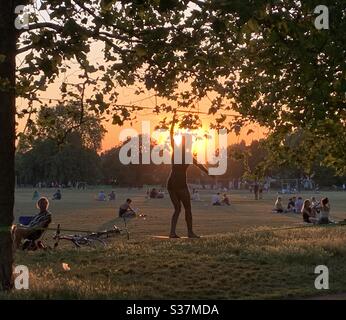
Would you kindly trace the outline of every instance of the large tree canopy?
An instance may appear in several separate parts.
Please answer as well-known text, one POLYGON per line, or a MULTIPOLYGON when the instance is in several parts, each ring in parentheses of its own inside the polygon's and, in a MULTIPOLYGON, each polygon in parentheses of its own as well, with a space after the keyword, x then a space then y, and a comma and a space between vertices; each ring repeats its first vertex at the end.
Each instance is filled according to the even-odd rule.
MULTIPOLYGON (((287 1, 262 0, 256 1, 210 1, 198 3, 203 10, 194 10, 186 23, 198 31, 199 36, 189 46, 183 55, 192 70, 193 80, 192 85, 195 92, 202 95, 210 91, 218 92, 209 112, 213 113, 231 107, 240 113, 241 117, 230 124, 232 129, 251 120, 270 129, 272 134, 271 145, 280 148, 290 134, 296 134, 302 130, 314 138, 315 143, 320 146, 319 152, 324 155, 323 160, 343 174, 346 169, 345 145, 346 131, 345 125, 346 115, 346 36, 344 31, 346 26, 346 9, 344 0, 335 1, 331 4, 327 1, 299 1, 295 0, 287 1), (315 8, 324 3, 329 9, 330 30, 318 30, 314 24, 317 16, 314 12, 315 8), (189 59, 192 55, 196 59, 189 59)), ((309 156, 303 161, 311 164, 310 152, 301 152, 309 156)))
MULTIPOLYGON (((138 0, 134 1, 96 0, 85 1, 75 0, 43 0, 37 9, 41 14, 33 14, 28 30, 22 30, 17 53, 26 53, 18 70, 19 93, 32 99, 48 82, 52 82, 68 68, 67 60, 76 60, 81 66, 84 86, 92 85, 94 94, 87 97, 88 106, 98 112, 112 114, 114 123, 121 124, 132 117, 131 108, 117 103, 118 89, 122 86, 140 84, 173 102, 159 105, 156 111, 174 112, 173 104, 193 110, 200 99, 211 96, 208 113, 216 115, 212 126, 224 126, 237 132, 244 123, 255 122, 270 129, 275 138, 275 144, 278 148, 288 135, 302 129, 314 134, 316 140, 324 140, 328 156, 323 159, 341 172, 345 171, 344 149, 333 140, 337 134, 345 147, 345 97, 346 87, 345 64, 345 1, 339 0, 328 6, 330 19, 330 30, 318 30, 315 26, 315 8, 324 3, 318 0, 301 1, 249 0, 222 1, 216 0, 195 1, 183 0, 138 0), (101 46, 105 61, 101 65, 89 58, 90 51, 96 45, 101 46), (230 120, 225 114, 231 109, 239 112, 240 116, 230 120), (180 83, 189 83, 191 90, 181 92, 180 83), (50 18, 43 23, 41 15, 45 15, 50 18)), ((200 121, 198 115, 185 114, 180 119, 184 126, 192 126, 200 121)), ((77 95, 66 82, 62 84, 62 96, 81 97, 81 89, 77 95)))
MULTIPOLYGON (((175 112, 176 105, 193 111, 198 101, 207 96, 210 100, 209 113, 215 116, 212 126, 223 126, 238 131, 240 126, 249 121, 256 122, 271 129, 273 146, 281 147, 289 135, 303 129, 307 135, 312 134, 326 153, 325 160, 341 171, 345 171, 345 88, 346 84, 345 67, 345 0, 335 0, 331 6, 328 1, 312 0, 236 0, 232 1, 218 0, 10 0, 0 2, 0 100, 2 104, 0 115, 0 162, 5 164, 0 168, 0 225, 9 228, 13 220, 15 127, 15 96, 28 100, 27 107, 17 111, 21 117, 35 110, 35 100, 39 100, 39 92, 46 89, 48 85, 57 81, 61 82, 61 102, 72 98, 79 102, 80 111, 90 110, 100 115, 105 113, 112 115, 114 124, 122 124, 133 117, 132 109, 117 103, 119 87, 142 83, 147 90, 154 90, 158 96, 165 97, 169 102, 157 106, 156 111, 175 112), (324 2, 330 9, 330 30, 316 30, 314 23, 314 8, 324 2), (23 29, 15 30, 15 8, 19 5, 28 5, 34 9, 27 26, 23 20, 23 29), (79 81, 65 79, 65 73, 75 62, 80 68, 79 81), (96 47, 102 50, 102 64, 91 58, 91 50, 96 47), (239 117, 230 121, 226 114, 231 108, 239 113, 239 117), (190 85, 190 90, 181 92, 182 83, 190 85)), ((12 256, 10 248, 11 239, 8 231, 0 235, 0 254, 4 257, 0 264, 0 278, 3 288, 11 287, 10 275, 12 256)), ((200 122, 199 114, 189 112, 180 117, 182 126, 192 126, 200 122)), ((144 86, 138 86, 139 94, 144 86)))
MULTIPOLYGON (((193 36, 184 25, 191 1, 150 1, 140 0, 128 1, 94 0, 85 1, 77 0, 44 0, 39 3, 35 1, 26 1, 33 4, 35 9, 31 15, 28 28, 20 30, 17 52, 21 61, 17 71, 18 86, 17 94, 30 100, 37 99, 39 90, 45 90, 48 84, 55 81, 72 66, 67 61, 72 60, 78 63, 82 71, 80 76, 84 82, 74 85, 79 85, 78 93, 67 83, 63 82, 61 88, 63 98, 67 96, 78 98, 86 92, 81 87, 93 86, 93 94, 88 96, 86 100, 91 108, 101 113, 112 113, 115 124, 122 124, 124 120, 132 118, 128 108, 116 104, 119 87, 144 83, 147 89, 154 89, 160 94, 168 96, 177 85, 178 75, 185 74, 187 70, 181 70, 179 54, 180 48, 186 47, 193 36), (97 48, 102 50, 104 60, 101 64, 89 58, 91 50, 97 48)), ((30 112, 25 108, 24 112, 30 112)))

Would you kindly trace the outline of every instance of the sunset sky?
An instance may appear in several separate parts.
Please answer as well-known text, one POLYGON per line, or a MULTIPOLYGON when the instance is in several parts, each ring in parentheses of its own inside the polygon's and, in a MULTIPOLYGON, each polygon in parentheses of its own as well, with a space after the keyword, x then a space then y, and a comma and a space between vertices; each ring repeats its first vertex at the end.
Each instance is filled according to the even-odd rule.
MULTIPOLYGON (((104 125, 107 130, 105 137, 102 144, 102 152, 116 146, 119 142, 119 132, 125 128, 132 128, 141 133, 141 120, 149 120, 151 124, 151 130, 154 130, 156 125, 166 116, 165 114, 161 115, 154 114, 149 110, 145 110, 141 111, 136 111, 136 115, 137 119, 131 123, 126 123, 123 127, 112 125, 111 122, 104 121, 104 125)), ((155 97, 151 97, 149 91, 147 94, 139 96, 135 95, 133 88, 123 88, 118 100, 119 104, 132 105, 155 108, 155 97)), ((254 132, 248 136, 247 133, 250 127, 243 128, 240 135, 238 136, 230 132, 228 140, 230 144, 244 140, 248 144, 252 141, 263 137, 265 133, 265 130, 256 125, 252 125, 251 128, 254 132)), ((56 84, 42 94, 43 101, 49 105, 49 99, 59 99, 60 92, 58 88, 60 86, 56 84)), ((201 115, 204 130, 207 129, 213 118, 212 116, 205 115, 201 115)), ((208 107, 207 104, 200 104, 199 107, 200 111, 206 111, 208 107)), ((23 119, 19 123, 18 131, 23 130, 25 123, 23 119)), ((24 101, 19 101, 19 106, 23 108, 27 103, 24 101)), ((50 105, 54 105, 54 101, 50 105)))
MULTIPOLYGON (((116 146, 119 142, 119 134, 122 129, 132 127, 141 133, 141 120, 150 120, 152 131, 158 123, 167 115, 165 114, 159 115, 155 114, 150 110, 143 110, 141 111, 136 111, 136 120, 131 123, 127 123, 122 127, 112 125, 111 122, 104 121, 104 125, 107 130, 105 137, 102 144, 102 152, 116 146)), ((41 92, 40 96, 43 103, 52 106, 57 104, 57 100, 61 98, 60 86, 63 82, 76 83, 82 82, 78 77, 80 70, 77 63, 69 62, 68 64, 70 67, 67 72, 59 77, 54 83, 49 86, 47 91, 41 92)), ((142 106, 148 108, 154 108, 156 104, 167 103, 171 103, 159 98, 155 99, 155 91, 147 91, 140 95, 135 95, 136 86, 124 87, 119 89, 118 104, 142 106)), ((239 137, 233 133, 229 134, 228 140, 230 144, 239 142, 244 139, 247 144, 254 140, 262 138, 265 134, 265 130, 256 125, 252 125, 251 128, 254 132, 248 136, 247 133, 250 127, 243 128, 239 137)), ((102 49, 102 45, 98 43, 94 43, 88 58, 95 64, 104 65, 104 60, 102 49)), ((209 107, 209 100, 205 99, 198 103, 198 110, 202 112, 207 112, 209 107)), ((204 129, 209 128, 209 123, 213 120, 213 116, 205 115, 200 115, 204 129)), ((27 101, 19 98, 17 102, 18 109, 22 109, 27 107, 27 101)), ((18 131, 22 131, 25 125, 25 120, 19 120, 18 131)), ((92 87, 87 88, 87 95, 91 95, 92 87)), ((188 85, 184 85, 184 91, 189 89, 188 85)), ((20 64, 21 58, 19 55, 17 63, 20 64)), ((40 107, 37 103, 35 107, 40 107)))

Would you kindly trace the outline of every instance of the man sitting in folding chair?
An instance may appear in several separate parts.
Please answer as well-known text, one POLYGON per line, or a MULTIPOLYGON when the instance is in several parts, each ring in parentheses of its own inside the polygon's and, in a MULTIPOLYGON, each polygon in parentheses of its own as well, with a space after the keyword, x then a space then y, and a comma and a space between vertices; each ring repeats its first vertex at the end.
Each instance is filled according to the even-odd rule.
POLYGON ((20 220, 21 224, 14 227, 12 231, 14 250, 19 248, 23 240, 25 241, 22 247, 23 250, 27 249, 31 250, 35 250, 40 248, 44 248, 44 245, 39 240, 43 235, 46 229, 52 221, 50 212, 48 211, 49 203, 48 199, 42 196, 37 203, 37 207, 40 211, 38 214, 32 217, 20 217, 23 218, 29 218, 29 221, 24 221, 26 222, 20 220))

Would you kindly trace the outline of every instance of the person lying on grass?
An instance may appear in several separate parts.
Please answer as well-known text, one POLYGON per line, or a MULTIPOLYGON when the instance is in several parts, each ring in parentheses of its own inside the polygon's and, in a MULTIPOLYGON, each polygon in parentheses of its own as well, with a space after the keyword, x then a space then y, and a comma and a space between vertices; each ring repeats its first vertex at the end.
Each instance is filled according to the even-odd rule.
POLYGON ((48 198, 43 197, 38 200, 37 205, 38 210, 39 208, 39 214, 35 215, 27 226, 19 225, 13 227, 12 232, 14 250, 19 248, 23 240, 26 240, 23 245, 23 249, 29 246, 33 248, 42 248, 44 247, 41 241, 39 241, 43 234, 45 230, 44 229, 48 227, 52 220, 50 211, 48 211, 49 203, 48 198))

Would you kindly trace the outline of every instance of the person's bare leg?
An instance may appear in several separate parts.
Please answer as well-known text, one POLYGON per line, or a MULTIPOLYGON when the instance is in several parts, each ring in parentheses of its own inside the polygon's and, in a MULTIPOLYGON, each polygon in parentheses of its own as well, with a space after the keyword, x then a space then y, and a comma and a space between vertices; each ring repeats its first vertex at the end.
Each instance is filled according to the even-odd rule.
POLYGON ((18 250, 20 246, 23 239, 29 235, 31 231, 27 229, 19 228, 21 227, 17 227, 14 229, 13 236, 13 247, 14 251, 18 250))
POLYGON ((171 221, 171 228, 169 236, 171 238, 179 238, 179 237, 176 233, 176 228, 178 220, 181 210, 181 204, 179 199, 176 195, 174 191, 169 191, 170 197, 172 202, 174 206, 174 212, 171 221))
POLYGON ((180 238, 176 233, 176 228, 177 224, 181 209, 179 207, 178 209, 176 208, 172 217, 171 222, 171 228, 169 236, 171 238, 180 238))
POLYGON ((187 226, 188 233, 188 237, 191 238, 199 238, 199 236, 194 233, 193 230, 193 221, 192 216, 191 203, 190 194, 188 189, 181 191, 180 198, 183 204, 185 211, 185 218, 187 226))
POLYGON ((188 237, 191 238, 201 238, 193 232, 193 223, 192 214, 191 210, 185 210, 185 216, 188 232, 188 237))

